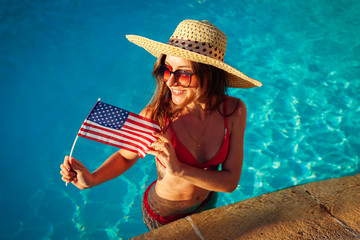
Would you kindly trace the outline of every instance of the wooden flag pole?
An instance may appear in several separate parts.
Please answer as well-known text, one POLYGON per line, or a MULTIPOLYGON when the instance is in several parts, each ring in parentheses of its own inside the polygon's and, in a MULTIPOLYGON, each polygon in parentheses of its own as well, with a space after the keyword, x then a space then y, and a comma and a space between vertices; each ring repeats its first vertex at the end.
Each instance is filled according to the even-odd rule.
MULTIPOLYGON (((73 153, 74 148, 78 139, 78 135, 77 135, 73 143, 70 153, 69 157, 69 161, 70 161, 73 153)), ((98 103, 101 99, 102 98, 98 98, 98 103)), ((96 105, 95 105, 93 109, 92 109, 90 113, 91 115, 92 110, 94 109, 96 105)), ((68 184, 69 183, 66 183, 66 187, 68 184)))
POLYGON ((73 151, 76 143, 78 139, 78 135, 77 135, 72 146, 69 157, 69 162, 72 156, 73 151))
MULTIPOLYGON (((74 148, 78 139, 78 135, 77 135, 73 143, 70 153, 69 157, 69 161, 70 161, 73 153, 74 148)), ((66 183, 66 187, 68 184, 69 183, 66 183)))

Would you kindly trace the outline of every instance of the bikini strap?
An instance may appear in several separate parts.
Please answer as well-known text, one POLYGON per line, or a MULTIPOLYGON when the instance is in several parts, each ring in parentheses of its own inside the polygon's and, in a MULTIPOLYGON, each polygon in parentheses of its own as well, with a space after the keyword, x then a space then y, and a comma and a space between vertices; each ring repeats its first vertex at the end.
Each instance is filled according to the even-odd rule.
POLYGON ((223 102, 224 118, 224 122, 226 134, 228 131, 228 120, 226 114, 226 110, 227 110, 226 106, 226 102, 227 100, 225 96, 223 96, 223 102))
POLYGON ((166 117, 166 123, 167 129, 168 127, 171 133, 171 136, 172 138, 175 133, 171 126, 169 119, 166 117))

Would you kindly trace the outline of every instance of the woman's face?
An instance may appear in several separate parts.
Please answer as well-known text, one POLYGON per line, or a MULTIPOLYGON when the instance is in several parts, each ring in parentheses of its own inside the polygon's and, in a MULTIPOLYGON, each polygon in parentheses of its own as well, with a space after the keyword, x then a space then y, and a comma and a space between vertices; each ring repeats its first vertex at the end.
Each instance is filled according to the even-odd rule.
MULTIPOLYGON (((195 94, 199 86, 199 82, 198 75, 192 75, 191 78, 191 83, 189 87, 182 87, 175 79, 174 74, 171 74, 170 78, 168 79, 166 83, 171 92, 171 95, 173 103, 177 105, 181 104, 188 98, 189 98, 195 94)), ((170 71, 174 72, 177 70, 183 70, 187 71, 191 73, 194 73, 193 69, 192 69, 190 61, 182 58, 167 55, 165 59, 165 64, 170 71)))

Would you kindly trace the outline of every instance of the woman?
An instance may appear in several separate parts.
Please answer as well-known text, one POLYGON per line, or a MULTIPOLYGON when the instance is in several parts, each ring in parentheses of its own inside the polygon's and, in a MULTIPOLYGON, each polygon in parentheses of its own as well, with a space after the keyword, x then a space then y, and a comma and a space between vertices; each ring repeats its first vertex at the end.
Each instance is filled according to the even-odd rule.
MULTIPOLYGON (((225 95, 226 87, 237 87, 241 88, 260 87, 261 83, 247 76, 223 62, 226 48, 226 35, 208 21, 185 20, 179 24, 174 33, 167 44, 160 43, 143 37, 132 35, 127 36, 128 40, 143 48, 158 58, 154 67, 153 74, 157 81, 157 87, 153 97, 149 104, 140 114, 158 122, 162 128, 162 133, 153 133, 159 139, 151 145, 152 149, 148 153, 155 156, 158 175, 158 179, 146 189, 142 206, 145 223, 150 230, 191 214, 197 212, 214 207, 217 196, 215 192, 231 192, 235 190, 239 182, 242 168, 243 156, 243 142, 246 120, 246 108, 244 103, 239 99, 225 95)), ((71 182, 80 189, 90 188, 121 175, 136 163, 140 156, 121 148, 109 158, 94 172, 90 173, 81 162, 67 156, 61 166, 62 179, 67 183, 71 182)))

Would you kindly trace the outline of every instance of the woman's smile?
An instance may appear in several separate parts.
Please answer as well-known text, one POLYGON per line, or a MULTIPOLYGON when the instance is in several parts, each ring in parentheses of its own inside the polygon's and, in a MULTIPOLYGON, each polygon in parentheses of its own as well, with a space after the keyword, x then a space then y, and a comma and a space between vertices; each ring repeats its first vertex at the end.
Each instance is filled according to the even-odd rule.
POLYGON ((171 89, 173 95, 180 95, 184 93, 186 91, 184 90, 171 89))
POLYGON ((174 104, 179 105, 183 103, 187 98, 191 96, 191 92, 190 94, 187 90, 181 90, 170 88, 171 90, 172 96, 172 100, 174 104))

